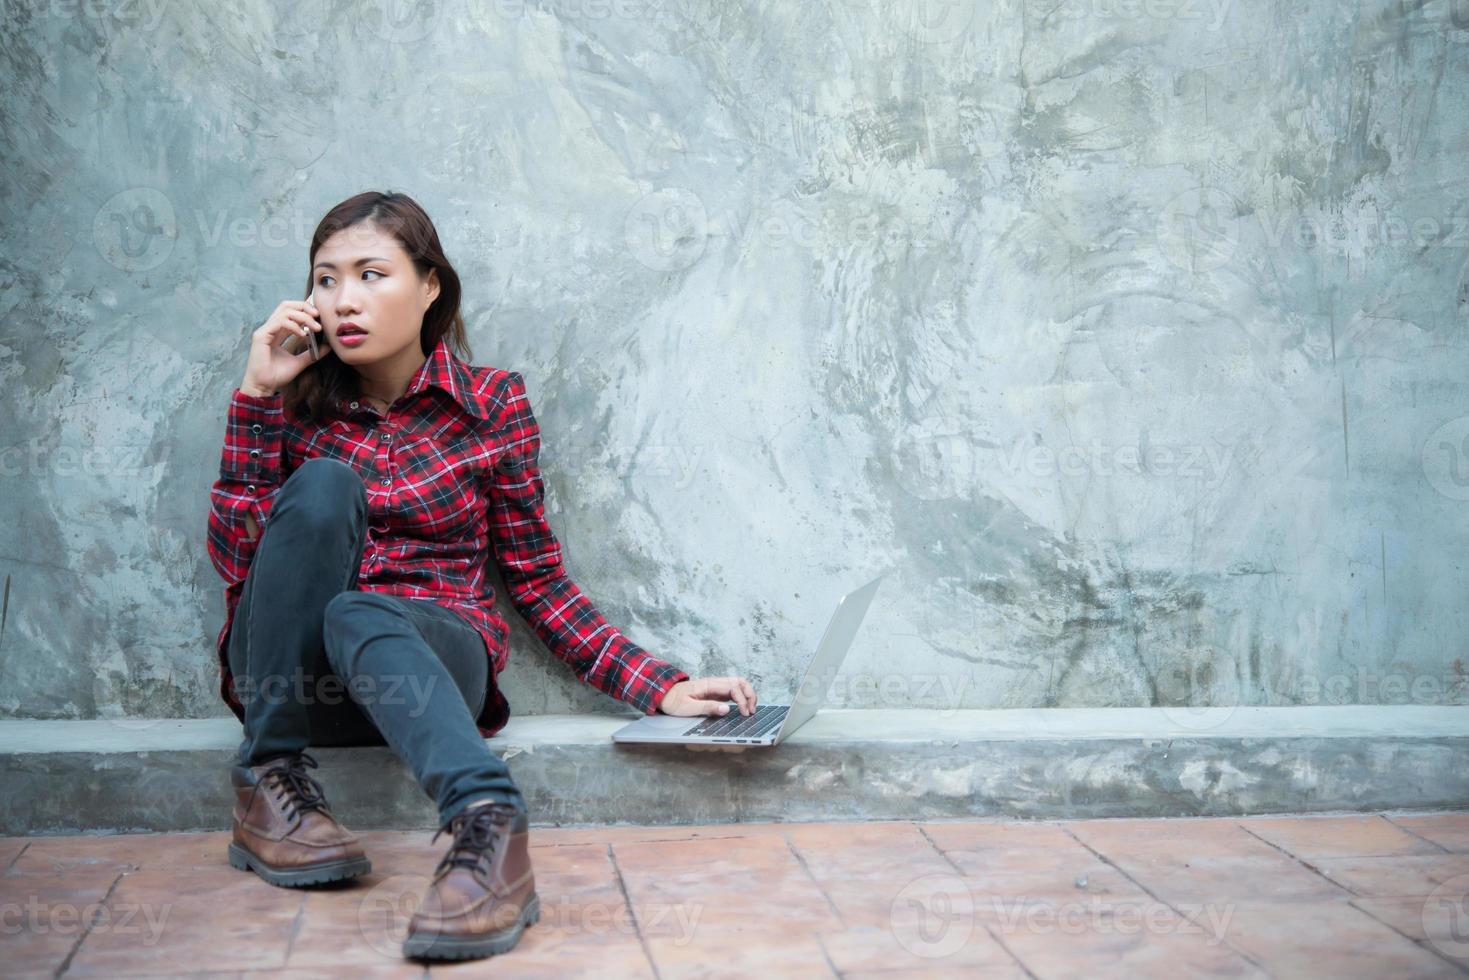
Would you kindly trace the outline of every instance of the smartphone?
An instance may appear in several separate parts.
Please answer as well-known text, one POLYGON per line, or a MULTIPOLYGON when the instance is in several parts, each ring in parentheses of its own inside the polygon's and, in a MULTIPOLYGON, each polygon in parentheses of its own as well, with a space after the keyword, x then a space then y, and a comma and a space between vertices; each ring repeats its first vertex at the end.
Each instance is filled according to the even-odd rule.
MULTIPOLYGON (((307 327, 307 340, 311 352, 313 363, 320 359, 320 351, 317 339, 316 332, 307 327)), ((316 306, 314 296, 314 285, 310 297, 310 303, 314 309, 316 306)))

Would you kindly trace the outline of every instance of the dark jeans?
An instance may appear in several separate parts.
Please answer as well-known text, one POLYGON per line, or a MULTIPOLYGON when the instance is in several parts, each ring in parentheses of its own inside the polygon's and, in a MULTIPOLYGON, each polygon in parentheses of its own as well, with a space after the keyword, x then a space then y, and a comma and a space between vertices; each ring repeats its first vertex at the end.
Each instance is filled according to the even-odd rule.
POLYGON ((434 602, 355 590, 365 543, 368 498, 361 477, 346 462, 315 457, 301 464, 281 486, 251 563, 227 641, 230 667, 244 711, 244 737, 238 753, 238 764, 252 766, 315 746, 388 745, 407 763, 445 822, 476 799, 490 798, 526 807, 505 763, 486 744, 474 723, 488 693, 489 663, 482 636, 458 615, 434 602))

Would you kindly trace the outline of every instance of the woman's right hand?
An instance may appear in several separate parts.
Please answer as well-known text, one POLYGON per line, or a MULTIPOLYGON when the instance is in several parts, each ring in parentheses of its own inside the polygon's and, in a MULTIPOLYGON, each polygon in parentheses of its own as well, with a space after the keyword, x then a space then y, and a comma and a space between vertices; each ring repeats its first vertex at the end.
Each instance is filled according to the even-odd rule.
POLYGON ((283 346, 294 334, 306 339, 308 331, 317 333, 320 356, 324 358, 332 352, 325 339, 322 326, 316 318, 318 311, 309 300, 287 300, 281 302, 265 323, 253 332, 244 379, 239 387, 248 393, 263 394, 277 393, 314 362, 309 346, 303 343, 299 353, 292 353, 283 346))

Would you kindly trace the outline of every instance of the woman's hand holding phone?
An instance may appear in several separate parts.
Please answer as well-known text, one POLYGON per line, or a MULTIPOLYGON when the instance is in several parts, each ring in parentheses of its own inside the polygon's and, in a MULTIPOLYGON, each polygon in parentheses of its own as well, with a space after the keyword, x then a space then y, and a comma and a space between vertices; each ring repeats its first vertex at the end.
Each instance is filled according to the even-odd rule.
POLYGON ((324 338, 323 327, 317 319, 319 312, 310 300, 287 300, 281 302, 265 323, 254 331, 244 378, 239 388, 248 394, 267 396, 277 393, 312 363, 332 353, 329 345, 317 342, 318 335, 324 338), (306 344, 297 352, 292 352, 285 346, 295 334, 306 339, 306 344))

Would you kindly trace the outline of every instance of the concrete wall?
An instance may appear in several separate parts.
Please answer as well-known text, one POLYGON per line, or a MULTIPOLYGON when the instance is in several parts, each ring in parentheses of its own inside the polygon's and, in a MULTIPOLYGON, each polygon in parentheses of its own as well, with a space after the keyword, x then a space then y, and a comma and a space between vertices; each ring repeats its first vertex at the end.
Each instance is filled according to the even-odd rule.
MULTIPOLYGON (((44 717, 220 716, 211 647, 223 606, 203 537, 228 393, 242 377, 248 334, 280 299, 299 295, 310 231, 327 206, 364 188, 407 190, 428 207, 464 280, 476 361, 524 371, 545 432, 550 509, 575 579, 637 642, 694 672, 741 672, 778 700, 843 590, 892 568, 832 697, 835 705, 952 707, 1464 702, 1469 580, 1469 360, 1465 152, 1469 147, 1469 20, 1462 3, 1065 0, 1062 4, 951 5, 893 0, 768 4, 629 0, 442 0, 413 14, 400 3, 183 4, 149 0, 7 2, 3 26, 0 311, 0 716, 44 717)), ((574 681, 511 612, 517 643, 505 684, 517 712, 616 707, 574 681)))

